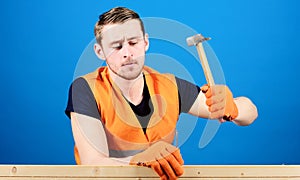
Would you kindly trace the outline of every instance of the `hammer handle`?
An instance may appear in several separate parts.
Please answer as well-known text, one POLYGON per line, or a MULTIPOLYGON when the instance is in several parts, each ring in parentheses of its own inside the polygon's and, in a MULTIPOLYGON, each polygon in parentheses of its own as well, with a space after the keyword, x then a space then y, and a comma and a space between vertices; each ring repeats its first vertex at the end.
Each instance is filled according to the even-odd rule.
POLYGON ((196 45, 198 53, 202 67, 206 78, 207 83, 211 86, 211 85, 215 85, 214 79, 212 75, 211 70, 209 66, 208 61, 206 57, 206 54, 203 47, 202 43, 201 42, 196 45))
MULTIPOLYGON (((200 59, 203 70, 207 81, 208 85, 213 86, 211 85, 215 85, 214 79, 211 72, 206 56, 202 43, 201 42, 196 45, 198 53, 200 59)), ((227 121, 231 121, 231 117, 227 115, 224 115, 223 119, 227 121)))

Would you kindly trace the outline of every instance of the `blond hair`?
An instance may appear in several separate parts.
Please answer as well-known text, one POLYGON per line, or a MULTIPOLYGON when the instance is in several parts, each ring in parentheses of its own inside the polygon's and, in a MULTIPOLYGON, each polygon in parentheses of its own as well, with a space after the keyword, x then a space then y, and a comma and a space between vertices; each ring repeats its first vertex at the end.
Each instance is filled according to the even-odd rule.
POLYGON ((132 10, 129 9, 124 7, 115 7, 117 8, 113 8, 108 11, 104 13, 99 16, 99 20, 96 23, 94 27, 94 34, 96 38, 98 44, 101 44, 102 34, 103 27, 108 24, 124 23, 125 22, 129 20, 136 19, 140 22, 142 32, 145 34, 144 26, 142 21, 137 13, 132 10))

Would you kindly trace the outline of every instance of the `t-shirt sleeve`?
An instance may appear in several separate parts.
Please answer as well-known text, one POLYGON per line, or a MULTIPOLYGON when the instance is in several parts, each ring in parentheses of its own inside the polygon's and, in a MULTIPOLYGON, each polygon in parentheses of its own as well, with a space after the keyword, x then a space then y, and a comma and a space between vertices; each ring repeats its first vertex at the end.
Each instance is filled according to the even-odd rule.
POLYGON ((69 92, 67 106, 65 110, 66 115, 70 118, 70 112, 74 112, 92 117, 93 117, 100 120, 100 116, 94 96, 88 84, 84 78, 80 77, 74 81, 70 87, 69 92))
POLYGON ((176 77, 176 81, 178 89, 180 109, 180 112, 187 113, 190 109, 194 103, 200 91, 200 87, 192 83, 182 79, 176 77))

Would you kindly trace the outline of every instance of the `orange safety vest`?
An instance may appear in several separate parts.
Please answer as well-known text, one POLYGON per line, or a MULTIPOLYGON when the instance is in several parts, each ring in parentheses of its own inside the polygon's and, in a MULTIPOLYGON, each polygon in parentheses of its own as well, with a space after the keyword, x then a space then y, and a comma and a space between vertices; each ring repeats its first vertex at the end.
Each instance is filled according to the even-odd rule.
MULTIPOLYGON (((176 131, 176 125, 179 115, 179 110, 178 89, 174 75, 168 74, 161 74, 148 67, 145 66, 143 71, 154 110, 147 127, 146 133, 145 134, 135 114, 126 100, 123 96, 120 90, 114 83, 109 76, 107 67, 101 67, 95 71, 84 76, 83 77, 89 85, 94 95, 99 110, 102 123, 106 133, 109 152, 109 157, 124 157, 134 155, 144 150, 156 141, 163 140, 172 144, 176 131)), ((75 157, 77 164, 80 164, 80 158, 76 146, 75 147, 75 157)))

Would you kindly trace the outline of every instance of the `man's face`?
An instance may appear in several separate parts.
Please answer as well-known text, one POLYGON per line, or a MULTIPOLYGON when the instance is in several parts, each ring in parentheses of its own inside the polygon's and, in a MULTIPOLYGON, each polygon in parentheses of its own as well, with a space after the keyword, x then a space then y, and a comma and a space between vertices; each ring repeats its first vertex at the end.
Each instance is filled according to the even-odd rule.
POLYGON ((122 24, 113 24, 104 26, 102 34, 101 49, 107 64, 113 73, 125 79, 130 80, 134 79, 139 76, 142 71, 144 65, 145 59, 145 52, 148 48, 149 41, 147 35, 144 37, 141 27, 140 22, 134 19, 126 22, 122 24))

